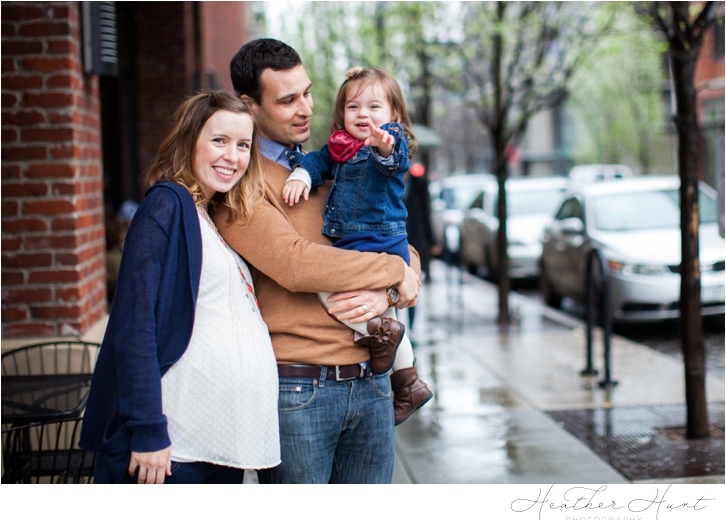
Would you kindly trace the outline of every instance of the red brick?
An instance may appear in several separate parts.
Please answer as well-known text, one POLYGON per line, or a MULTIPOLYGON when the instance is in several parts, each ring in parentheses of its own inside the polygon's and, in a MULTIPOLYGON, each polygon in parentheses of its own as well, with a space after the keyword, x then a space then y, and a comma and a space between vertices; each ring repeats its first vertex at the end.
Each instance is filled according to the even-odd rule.
POLYGON ((25 176, 31 178, 65 178, 74 177, 75 173, 75 169, 71 164, 65 163, 42 163, 38 164, 33 164, 29 165, 25 172, 25 176))
POLYGON ((31 235, 25 237, 25 249, 29 251, 32 250, 43 250, 51 248, 51 235, 31 235))
MULTIPOLYGON (((5 55, 15 55, 14 56, 26 54, 41 54, 43 51, 43 43, 39 40, 4 40, 2 43, 2 54, 5 55)), ((3 78, 3 82, 5 82, 5 78, 3 78)))
POLYGON ((71 283, 80 281, 80 272, 73 270, 66 270, 54 269, 56 270, 47 271, 35 270, 30 273, 28 284, 71 283))
POLYGON ((70 306, 43 306, 31 307, 31 314, 34 318, 39 319, 75 318, 81 317, 82 313, 81 308, 76 305, 72 305, 70 306))
POLYGON ((63 39, 65 40, 55 40, 49 41, 47 46, 46 53, 51 54, 62 54, 77 55, 78 51, 78 45, 75 40, 63 39))
POLYGON ((59 236, 51 236, 50 243, 52 248, 63 249, 73 249, 79 246, 80 241, 78 237, 74 235, 63 235, 59 236))
POLYGON ((20 90, 41 89, 43 86, 43 76, 37 75, 6 75, 2 77, 3 88, 9 90, 20 90))
POLYGON ((80 148, 77 146, 61 146, 50 148, 50 154, 52 159, 65 159, 76 158, 80 157, 80 148))
POLYGON ((26 142, 58 142, 73 141, 73 130, 69 128, 31 128, 23 131, 23 140, 26 142))
POLYGON ((40 93, 26 93, 23 97, 22 106, 27 107, 37 106, 48 107, 71 106, 73 105, 73 95, 68 93, 48 92, 44 92, 40 93))
POLYGON ((12 128, 5 128, 0 131, 2 142, 4 144, 17 141, 18 133, 16 129, 12 128))
MULTIPOLYGON (((2 4, 1 12, 3 20, 24 20, 40 18, 43 16, 43 10, 36 5, 21 4, 18 2, 6 2, 2 4)), ((4 32, 2 36, 6 36, 4 32)))
POLYGON ((48 231, 48 225, 44 220, 38 219, 28 219, 10 220, 6 219, 2 221, 2 229, 3 233, 11 233, 13 234, 29 232, 43 232, 48 231))
POLYGON ((27 147, 3 146, 2 151, 2 159, 5 161, 21 161, 47 158, 47 149, 44 147, 33 146, 27 147))
POLYGON ((2 257, 3 266, 10 268, 48 267, 51 267, 52 263, 52 257, 50 253, 18 253, 20 254, 13 255, 3 254, 2 257))
POLYGON ((15 307, 3 306, 2 311, 2 322, 23 321, 29 319, 29 313, 27 307, 15 307))
POLYGON ((52 290, 49 288, 20 288, 18 289, 3 289, 2 294, 2 304, 8 304, 48 302, 52 301, 52 290))
POLYGON ((72 183, 68 184, 64 183, 54 183, 52 187, 52 191, 54 195, 58 196, 69 195, 74 195, 80 192, 78 183, 72 183))
POLYGON ((5 289, 11 286, 24 284, 25 280, 25 276, 24 273, 15 271, 3 270, 2 275, 2 285, 5 289))
POLYGON ((23 239, 18 237, 3 237, 0 240, 2 246, 2 250, 6 251, 12 251, 20 249, 23 243, 23 239))
MULTIPOLYGON (((15 72, 16 70, 16 66, 15 59, 11 57, 2 57, 1 62, 1 69, 3 74, 15 72)), ((4 23, 2 27, 5 27, 4 23)))
POLYGON ((33 215, 37 214, 42 215, 54 215, 74 212, 77 208, 73 201, 60 199, 53 199, 49 200, 36 200, 26 201, 23 206, 23 213, 26 215, 33 215))
POLYGON ((77 123, 77 120, 81 117, 74 111, 63 110, 65 111, 52 111, 48 113, 48 118, 51 123, 58 124, 70 124, 77 123))
POLYGON ((24 24, 19 27, 19 35, 36 37, 41 36, 57 36, 69 34, 70 30, 69 26, 67 22, 36 21, 30 23, 24 24))
POLYGON ((23 183, 6 183, 2 185, 3 196, 8 197, 40 196, 48 194, 48 185, 44 183, 39 183, 25 182, 23 183))
MULTIPOLYGON (((1 33, 3 38, 16 36, 16 29, 15 24, 9 23, 4 23, 4 21, 1 25, 1 33)), ((5 70, 4 67, 3 70, 5 70)))
POLYGON ((29 322, 31 323, 11 323, 3 328, 3 338, 10 338, 35 337, 53 336, 56 332, 56 325, 49 323, 29 322))
POLYGON ((2 107, 5 108, 17 106, 18 98, 15 94, 11 93, 7 93, 3 92, 1 97, 2 101, 2 107))
MULTIPOLYGON (((22 110, 6 110, 2 112, 2 120, 3 124, 16 125, 36 125, 45 121, 45 117, 40 111, 22 110)), ((3 77, 3 85, 6 86, 6 81, 3 77)), ((42 84, 42 77, 41 82, 42 84)))
POLYGON ((18 216, 19 206, 17 201, 3 200, 1 204, 1 209, 2 217, 18 216))
POLYGON ((1 168, 2 174, 2 181, 14 179, 19 179, 21 170, 19 165, 12 165, 2 164, 1 168))
POLYGON ((68 288, 56 289, 55 294, 57 301, 79 301, 85 296, 79 286, 74 288, 68 288))
POLYGON ((81 84, 79 79, 77 77, 70 74, 59 74, 47 78, 46 83, 47 88, 62 88, 79 89, 81 84))

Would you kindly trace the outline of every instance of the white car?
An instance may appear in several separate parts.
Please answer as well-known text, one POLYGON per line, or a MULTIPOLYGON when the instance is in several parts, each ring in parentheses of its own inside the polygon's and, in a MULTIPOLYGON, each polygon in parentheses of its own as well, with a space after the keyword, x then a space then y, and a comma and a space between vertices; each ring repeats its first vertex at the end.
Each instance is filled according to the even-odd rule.
MULTIPOLYGON (((507 228, 509 271, 510 278, 523 279, 538 276, 542 234, 544 226, 551 218, 565 191, 567 180, 563 177, 513 177, 507 179, 505 185, 507 200, 507 228)), ((497 211, 499 191, 497 179, 492 177, 483 188, 481 193, 472 203, 461 224, 461 256, 463 265, 471 272, 476 272, 480 267, 484 269, 489 277, 496 278, 498 271, 497 235, 499 226, 497 211)))
POLYGON ((461 174, 448 177, 438 182, 430 182, 431 215, 432 231, 436 245, 442 247, 445 256, 447 252, 459 253, 459 228, 465 211, 481 191, 482 187, 496 177, 488 173, 474 173, 472 174, 461 174))
MULTIPOLYGON (((584 185, 570 191, 560 206, 554 218, 545 228, 541 264, 541 285, 545 302, 558 307, 565 296, 583 304, 585 297, 587 260, 592 249, 597 248, 602 252, 609 273, 610 287, 610 311, 613 321, 650 321, 679 317, 681 242, 679 189, 679 177, 664 177, 643 177, 584 185)), ((699 186, 699 261, 701 268, 702 315, 724 314, 724 272, 725 242, 718 232, 716 192, 702 182, 699 186)))

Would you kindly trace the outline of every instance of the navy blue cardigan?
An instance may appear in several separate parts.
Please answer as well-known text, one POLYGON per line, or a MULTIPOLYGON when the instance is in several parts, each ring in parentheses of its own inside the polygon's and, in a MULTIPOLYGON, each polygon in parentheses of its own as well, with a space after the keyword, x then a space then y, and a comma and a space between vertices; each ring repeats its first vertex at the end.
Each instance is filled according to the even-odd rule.
POLYGON ((161 182, 151 187, 137 211, 127 233, 115 297, 93 377, 79 445, 84 448, 99 451, 95 482, 128 482, 127 470, 131 451, 148 452, 164 449, 171 444, 167 430, 167 421, 162 410, 161 377, 183 355, 191 338, 202 265, 202 242, 196 205, 187 189, 175 183, 161 182))

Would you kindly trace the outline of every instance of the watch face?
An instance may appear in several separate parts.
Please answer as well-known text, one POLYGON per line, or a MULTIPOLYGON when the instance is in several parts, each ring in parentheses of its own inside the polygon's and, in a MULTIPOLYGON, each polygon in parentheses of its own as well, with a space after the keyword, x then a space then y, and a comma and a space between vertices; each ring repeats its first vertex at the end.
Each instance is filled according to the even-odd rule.
POLYGON ((388 295, 389 299, 392 303, 397 303, 400 297, 398 290, 394 287, 390 287, 388 291, 388 295))

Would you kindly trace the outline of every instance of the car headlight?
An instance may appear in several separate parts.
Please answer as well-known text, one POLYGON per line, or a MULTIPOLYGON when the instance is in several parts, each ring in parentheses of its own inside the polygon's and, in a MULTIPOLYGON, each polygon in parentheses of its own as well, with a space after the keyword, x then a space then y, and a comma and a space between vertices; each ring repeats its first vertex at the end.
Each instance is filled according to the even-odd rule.
POLYGON ((611 272, 616 272, 625 275, 644 275, 651 276, 662 275, 670 273, 667 267, 663 265, 653 264, 635 264, 625 263, 613 260, 608 261, 611 272))

